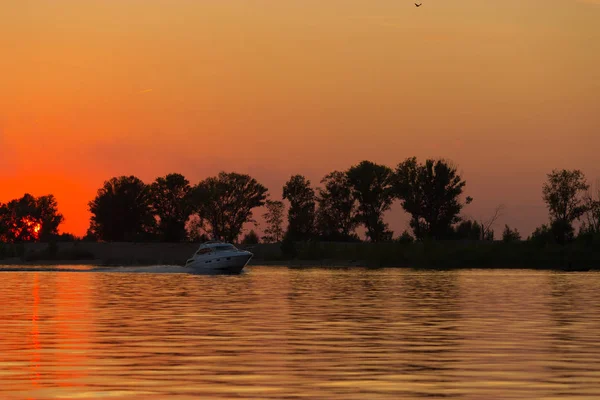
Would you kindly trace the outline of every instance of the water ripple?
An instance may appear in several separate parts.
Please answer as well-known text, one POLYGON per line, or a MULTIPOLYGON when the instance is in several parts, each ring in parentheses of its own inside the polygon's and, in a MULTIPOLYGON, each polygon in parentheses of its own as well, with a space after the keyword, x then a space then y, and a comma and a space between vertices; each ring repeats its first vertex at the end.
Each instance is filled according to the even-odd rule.
POLYGON ((434 272, 390 269, 290 269, 278 267, 253 267, 240 276, 203 276, 174 273, 93 272, 70 266, 59 272, 46 270, 3 272, 0 301, 6 305, 0 310, 0 399, 194 399, 198 398, 247 399, 413 399, 430 398, 475 399, 499 398, 582 399, 600 398, 600 273, 568 273, 541 271, 481 271, 473 270, 434 272))

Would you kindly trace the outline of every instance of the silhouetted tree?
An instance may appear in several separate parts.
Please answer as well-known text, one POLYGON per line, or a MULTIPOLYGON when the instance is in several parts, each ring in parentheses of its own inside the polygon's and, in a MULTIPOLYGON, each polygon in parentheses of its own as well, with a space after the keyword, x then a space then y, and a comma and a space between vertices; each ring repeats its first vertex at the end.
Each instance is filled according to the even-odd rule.
MULTIPOLYGON (((196 212, 190 216, 186 222, 185 227, 187 234, 187 238, 189 242, 205 242, 210 240, 205 230, 205 223, 196 212)), ((191 192, 193 193, 193 188, 191 192)), ((192 198, 194 196, 192 193, 192 198)))
POLYGON ((81 240, 76 236, 72 234, 68 233, 61 233, 55 237, 56 242, 73 242, 81 240))
POLYGON ((7 204, 0 203, 0 242, 8 242, 8 236, 9 228, 8 217, 9 211, 6 205, 7 204))
POLYGON ((58 204, 56 198, 52 195, 47 195, 45 196, 36 197, 36 212, 34 216, 39 222, 41 224, 38 237, 40 241, 47 241, 58 235, 58 226, 65 220, 62 214, 58 212, 58 204))
POLYGON ((260 184, 248 175, 243 174, 222 172, 216 177, 210 177, 199 183, 193 190, 193 196, 197 212, 202 220, 205 232, 211 237, 218 240, 225 240, 233 243, 239 236, 243 226, 247 222, 252 222, 252 209, 264 205, 266 197, 267 188, 260 184))
POLYGON ((555 242, 561 245, 572 241, 575 236, 575 232, 574 228, 572 224, 564 220, 558 219, 552 221, 550 225, 550 231, 555 242))
POLYGON ((475 221, 470 220, 466 220, 460 222, 456 228, 455 233, 456 231, 456 238, 459 239, 478 240, 482 240, 483 236, 483 230, 481 225, 475 221))
POLYGON ((258 244, 259 242, 259 238, 255 231, 253 230, 252 229, 249 233, 244 236, 242 240, 242 244, 252 245, 253 244, 258 244))
POLYGON ((82 241, 87 242, 97 242, 98 240, 98 238, 93 230, 89 227, 86 232, 86 233, 82 239, 82 241))
POLYGON ((587 209, 583 195, 589 188, 583 173, 579 170, 562 170, 554 170, 546 176, 549 178, 543 186, 543 198, 547 205, 549 212, 551 223, 551 231, 559 244, 563 244, 568 241, 573 237, 573 231, 572 222, 579 219, 586 211, 587 209))
POLYGON ((519 241, 521 240, 521 236, 517 229, 512 229, 507 225, 505 225, 505 228, 503 232, 502 238, 503 242, 512 242, 519 241))
POLYGON ((138 178, 134 176, 119 176, 104 182, 103 188, 99 189, 94 200, 88 203, 89 210, 92 214, 89 233, 99 240, 106 241, 133 241, 147 239, 155 229, 156 222, 152 213, 150 191, 148 186, 138 178))
POLYGON ((414 238, 406 229, 396 240, 401 243, 409 244, 414 242, 414 238))
POLYGON ((589 191, 586 194, 584 198, 586 210, 585 214, 586 220, 586 232, 592 234, 596 233, 600 233, 600 180, 597 185, 595 194, 589 191))
POLYGON ((537 245, 542 246, 555 243, 554 237, 550 227, 544 224, 539 227, 538 226, 527 239, 529 241, 537 245))
POLYGON ((316 220, 317 231, 322 239, 333 241, 355 241, 359 240, 358 236, 354 232, 359 223, 357 216, 357 203, 353 195, 352 189, 347 174, 339 171, 335 171, 322 178, 321 183, 325 185, 323 189, 318 189, 319 194, 317 199, 318 205, 316 220))
POLYGON ((62 215, 58 211, 58 207, 55 197, 51 195, 36 197, 26 193, 22 198, 13 200, 0 207, 0 239, 4 241, 12 242, 48 241, 54 239, 58 234, 58 228, 64 219, 62 215))
POLYGON ((347 172, 348 181, 352 189, 352 194, 358 203, 358 209, 357 216, 360 223, 364 224, 368 238, 373 242, 388 241, 392 239, 393 232, 388 229, 388 225, 383 220, 383 215, 385 211, 389 210, 394 198, 394 194, 392 189, 393 177, 393 172, 389 167, 368 161, 363 161, 357 165, 351 167, 347 172))
MULTIPOLYGON (((426 160, 425 164, 418 165, 416 158, 412 157, 399 164, 396 170, 395 193, 402 203, 403 209, 411 215, 410 225, 415 235, 419 240, 427 237, 435 239, 444 239, 452 236, 452 226, 460 221, 459 214, 463 206, 459 199, 466 182, 462 180, 455 167, 443 160, 426 160)), ((467 204, 473 199, 467 196, 467 204)))
POLYGON ((283 198, 291 203, 288 212, 288 223, 287 234, 290 240, 308 240, 314 235, 315 219, 315 191, 311 188, 310 183, 304 176, 298 175, 293 175, 283 187, 283 198))
POLYGON ((155 182, 150 186, 150 197, 153 214, 158 217, 158 234, 163 241, 172 242, 182 242, 186 237, 187 233, 185 227, 186 222, 193 211, 191 195, 191 187, 188 180, 181 174, 172 173, 165 176, 157 178, 155 182))
MULTIPOLYGON (((501 215, 503 208, 504 210, 504 205, 501 204, 496 207, 493 214, 486 220, 480 220, 479 224, 481 228, 481 235, 480 240, 487 240, 494 241, 494 231, 492 228, 497 220, 501 215)), ((470 202, 472 201, 472 198, 468 197, 467 201, 470 202)))
POLYGON ((278 242, 283 238, 284 232, 283 227, 284 203, 280 201, 267 200, 265 204, 267 211, 262 215, 268 227, 264 230, 265 235, 263 236, 263 240, 265 243, 278 242))

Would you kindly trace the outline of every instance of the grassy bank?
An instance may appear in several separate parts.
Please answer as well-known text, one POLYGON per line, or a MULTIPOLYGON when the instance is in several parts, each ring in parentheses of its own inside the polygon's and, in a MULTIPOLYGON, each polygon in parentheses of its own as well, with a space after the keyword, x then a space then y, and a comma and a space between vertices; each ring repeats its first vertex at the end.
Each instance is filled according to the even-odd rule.
MULTIPOLYGON (((575 242, 566 246, 542 245, 531 242, 517 242, 511 243, 480 241, 443 241, 416 243, 339 243, 317 242, 297 243, 284 254, 280 244, 262 244, 240 247, 250 249, 255 255, 250 264, 257 265, 263 264, 333 266, 351 266, 433 268, 437 269, 460 268, 515 268, 560 269, 568 267, 600 268, 600 242, 575 242)), ((41 243, 28 243, 12 245, 0 244, 0 264, 41 264, 74 263, 101 265, 183 265, 199 246, 194 243, 106 243, 68 242, 51 244, 41 243)))
POLYGON ((552 245, 540 245, 529 242, 518 242, 512 243, 481 241, 441 241, 404 244, 400 243, 314 243, 296 244, 296 259, 305 261, 316 260, 343 260, 360 261, 369 266, 425 268, 443 269, 460 268, 514 268, 559 269, 571 267, 600 268, 600 245, 591 246, 576 242, 566 246, 552 245))

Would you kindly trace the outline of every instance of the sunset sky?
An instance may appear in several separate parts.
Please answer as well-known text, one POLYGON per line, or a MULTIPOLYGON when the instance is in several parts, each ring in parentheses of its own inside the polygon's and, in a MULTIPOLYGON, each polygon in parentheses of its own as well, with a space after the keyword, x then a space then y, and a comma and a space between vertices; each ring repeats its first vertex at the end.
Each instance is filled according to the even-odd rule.
MULTIPOLYGON (((479 219, 487 217, 499 203, 507 206, 495 232, 499 233, 506 222, 526 235, 548 219, 540 191, 546 176, 553 168, 580 168, 593 183, 600 175, 600 0, 425 0, 419 9, 409 0, 10 0, 0 1, 0 203, 28 193, 38 196, 53 192, 66 219, 60 230, 83 236, 89 224, 87 205, 105 179, 130 173, 148 182, 173 171, 184 174, 193 184, 222 170, 248 173, 270 188, 272 198, 281 199, 281 187, 291 174, 301 173, 316 183, 327 173, 366 160, 394 166, 409 156, 450 158, 458 165, 467 183, 466 192, 476 199, 463 213, 479 219)), ((397 235, 408 226, 398 204, 386 218, 397 235)))

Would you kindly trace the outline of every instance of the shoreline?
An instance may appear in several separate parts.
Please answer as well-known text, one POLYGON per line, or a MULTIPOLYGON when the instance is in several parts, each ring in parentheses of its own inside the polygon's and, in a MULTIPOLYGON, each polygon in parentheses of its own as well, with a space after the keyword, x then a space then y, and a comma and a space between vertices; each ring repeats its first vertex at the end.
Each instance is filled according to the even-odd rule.
MULTIPOLYGON (((529 242, 446 241, 442 242, 422 242, 409 244, 395 242, 377 243, 299 242, 294 244, 291 253, 285 254, 280 243, 249 245, 237 245, 240 249, 248 250, 255 254, 247 266, 269 266, 341 268, 359 267, 368 268, 398 268, 430 270, 479 269, 583 270, 600 269, 600 247, 595 243, 574 243, 567 246, 543 246, 529 242)), ((56 243, 23 243, 15 245, 0 244, 0 266, 30 266, 83 265, 101 267, 128 266, 155 266, 160 265, 183 266, 187 260, 198 248, 198 243, 177 243, 60 242, 56 243)))
MULTIPOLYGON (((259 267, 263 266, 270 267, 301 268, 337 268, 341 269, 350 268, 379 269, 404 269, 430 271, 443 271, 475 269, 480 270, 513 270, 517 269, 577 272, 600 271, 600 268, 589 267, 579 268, 558 267, 548 266, 549 267, 515 265, 511 266, 474 266, 466 265, 461 267, 455 266, 424 266, 391 264, 387 265, 364 261, 348 260, 301 260, 295 259, 293 260, 258 260, 249 263, 246 267, 259 267)), ((64 266, 81 266, 101 268, 113 268, 117 267, 140 268, 163 266, 184 267, 182 264, 153 262, 131 263, 108 263, 100 259, 84 260, 46 260, 26 261, 18 258, 0 259, 0 272, 4 270, 11 271, 10 267, 41 267, 64 266)))

